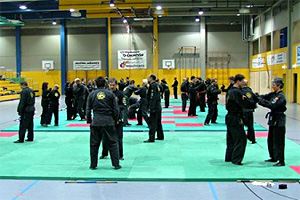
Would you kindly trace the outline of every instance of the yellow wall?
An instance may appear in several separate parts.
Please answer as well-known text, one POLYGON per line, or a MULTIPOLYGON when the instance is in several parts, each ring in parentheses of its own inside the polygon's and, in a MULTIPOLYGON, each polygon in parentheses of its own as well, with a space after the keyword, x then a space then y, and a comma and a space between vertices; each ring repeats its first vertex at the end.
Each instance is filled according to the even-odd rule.
MULTIPOLYGON (((281 77, 285 79, 285 85, 284 89, 286 96, 288 102, 293 102, 294 98, 294 82, 295 82, 294 78, 294 74, 297 74, 297 103, 300 104, 300 66, 295 67, 296 61, 296 46, 300 45, 300 43, 298 43, 293 45, 292 65, 295 66, 291 69, 287 69, 287 63, 280 64, 278 65, 268 66, 264 64, 263 68, 252 68, 252 59, 254 59, 258 57, 258 55, 255 55, 250 58, 250 72, 267 71, 267 66, 271 72, 272 78, 277 77, 281 77), (285 68, 282 67, 284 66, 285 68)), ((265 62, 267 62, 267 56, 273 54, 281 53, 283 52, 287 52, 287 48, 281 48, 273 51, 265 52, 266 53, 261 53, 261 56, 265 58, 265 62)))
MULTIPOLYGON (((60 71, 50 71, 47 73, 43 71, 26 71, 22 72, 21 76, 25 78, 29 81, 29 84, 35 84, 34 89, 41 91, 42 83, 47 82, 49 83, 49 87, 53 88, 53 84, 59 84, 61 89, 61 76, 60 71)), ((172 95, 173 93, 171 86, 173 83, 175 76, 180 84, 178 90, 180 90, 180 86, 183 78, 188 77, 194 76, 199 77, 201 76, 201 69, 172 69, 174 70, 159 69, 156 75, 159 79, 165 78, 170 88, 172 95)), ((249 80, 249 69, 229 69, 221 70, 207 69, 207 74, 206 78, 217 78, 220 86, 223 84, 227 86, 229 84, 228 77, 230 76, 234 76, 239 73, 242 74, 249 80)), ((131 79, 136 81, 136 85, 141 84, 143 79, 146 79, 154 71, 151 69, 147 69, 145 70, 111 70, 111 73, 110 77, 115 77, 118 81, 122 78, 126 79, 127 75, 131 79)), ((100 76, 106 76, 105 70, 89 71, 67 71, 67 80, 72 81, 76 78, 80 78, 93 79, 100 76)), ((36 94, 39 95, 40 93, 36 94)))
POLYGON ((49 88, 53 88, 54 85, 57 84, 60 86, 60 92, 61 90, 61 72, 59 71, 53 70, 55 71, 50 71, 47 73, 43 71, 22 71, 21 73, 21 77, 26 79, 28 82, 30 87, 34 86, 33 87, 34 90, 39 90, 39 92, 35 95, 41 95, 41 90, 43 81, 44 82, 48 82, 49 84, 49 88))
POLYGON ((106 71, 104 70, 91 70, 85 71, 77 70, 79 71, 72 70, 71 71, 67 71, 67 81, 69 81, 71 82, 75 80, 75 78, 86 78, 88 81, 88 79, 92 79, 96 78, 100 76, 105 77, 106 75, 106 71))

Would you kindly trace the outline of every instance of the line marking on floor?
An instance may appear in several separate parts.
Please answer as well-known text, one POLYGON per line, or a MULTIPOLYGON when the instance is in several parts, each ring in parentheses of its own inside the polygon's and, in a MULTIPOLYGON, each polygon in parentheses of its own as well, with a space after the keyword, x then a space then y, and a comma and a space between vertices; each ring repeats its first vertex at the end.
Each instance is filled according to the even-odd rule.
POLYGON ((215 200, 218 200, 218 196, 217 195, 214 187, 212 183, 213 182, 209 182, 209 185, 213 196, 215 200))
POLYGON ((37 180, 35 181, 21 192, 19 194, 15 194, 18 195, 11 200, 15 200, 19 198, 20 197, 24 196, 25 191, 26 192, 39 182, 39 180, 37 180))

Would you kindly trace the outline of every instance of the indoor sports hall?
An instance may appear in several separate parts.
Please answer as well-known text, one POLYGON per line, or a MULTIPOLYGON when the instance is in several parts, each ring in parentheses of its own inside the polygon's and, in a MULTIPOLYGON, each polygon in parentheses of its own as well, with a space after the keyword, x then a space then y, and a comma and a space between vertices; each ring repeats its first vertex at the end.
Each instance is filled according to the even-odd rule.
MULTIPOLYGON (((300 0, 105 0, 37 0, 33 1, 1 0, 0 5, 0 200, 105 199, 161 199, 165 200, 206 199, 216 200, 291 199, 300 199, 300 9, 300 0), (91 133, 86 110, 90 105, 90 96, 97 91, 97 77, 106 77, 107 90, 111 90, 111 78, 115 78, 117 87, 125 96, 122 102, 127 112, 122 112, 123 144, 124 156, 120 156, 120 169, 114 169, 109 155, 99 159, 96 170, 90 170, 90 151, 91 133), (245 141, 245 150, 240 163, 226 160, 225 155, 229 145, 228 116, 230 112, 229 99, 236 98, 231 92, 238 82, 236 74, 242 74, 244 87, 250 88, 252 96, 258 98, 250 112, 253 116, 254 140, 250 138, 249 127, 241 120, 245 141), (154 90, 149 89, 151 84, 157 84, 161 106, 160 121, 164 134, 164 140, 158 138, 150 143, 145 143, 149 136, 149 130, 153 127, 144 116, 138 119, 142 112, 142 96, 134 92, 127 99, 126 90, 131 87, 136 91, 143 87, 147 88, 146 95, 150 105, 154 90), (19 140, 25 117, 19 107, 29 102, 24 100, 26 91, 30 91, 31 97, 25 96, 34 100, 32 114, 34 140, 26 132, 25 141, 19 140), (282 135, 284 161, 271 158, 270 148, 277 152, 278 145, 270 145, 271 138, 270 127, 276 127, 271 130, 282 135), (82 106, 83 118, 78 110, 79 101, 75 92, 77 82, 85 88, 85 102, 82 106), (284 125, 271 124, 276 115, 285 115, 284 125), (275 113, 276 105, 283 97, 285 110, 275 113), (211 104, 209 92, 212 86, 219 92, 211 104), (45 82, 49 91, 50 104, 45 107, 45 82), (207 123, 213 104, 218 115, 207 123), (206 89, 194 93, 197 84, 204 84, 206 89), (150 74, 155 74, 157 83, 149 81, 150 74), (282 96, 275 96, 269 99, 263 95, 277 95, 277 87, 282 96), (68 101, 69 90, 74 99, 68 101), (285 133, 278 131, 284 126, 285 133), (196 114, 189 114, 193 108, 196 114), (204 104, 199 101, 203 96, 204 104)), ((250 96, 245 92, 241 97, 242 103, 250 96)), ((151 118, 153 113, 149 107, 145 114, 151 118)), ((100 145, 98 157, 100 157, 105 139, 100 145)), ((235 147, 241 143, 239 139, 234 142, 235 147)), ((97 94, 98 100, 105 97, 97 94)))

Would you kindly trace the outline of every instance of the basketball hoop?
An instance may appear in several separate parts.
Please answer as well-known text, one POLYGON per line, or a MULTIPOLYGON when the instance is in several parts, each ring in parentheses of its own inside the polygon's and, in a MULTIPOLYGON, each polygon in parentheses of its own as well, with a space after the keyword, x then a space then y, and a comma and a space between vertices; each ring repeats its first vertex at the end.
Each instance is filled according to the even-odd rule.
POLYGON ((167 69, 170 70, 171 69, 171 65, 167 65, 167 69))

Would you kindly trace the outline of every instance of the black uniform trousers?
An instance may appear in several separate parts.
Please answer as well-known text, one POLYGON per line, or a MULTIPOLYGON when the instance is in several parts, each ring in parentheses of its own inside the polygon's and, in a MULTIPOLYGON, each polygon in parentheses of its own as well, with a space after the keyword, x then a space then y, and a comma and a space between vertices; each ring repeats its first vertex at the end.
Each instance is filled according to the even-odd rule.
POLYGON ((142 125, 143 123, 142 118, 144 118, 144 119, 148 126, 149 126, 149 118, 147 112, 147 105, 142 102, 140 105, 139 109, 137 113, 137 118, 138 124, 142 125))
POLYGON ((178 99, 178 94, 177 93, 178 87, 173 87, 174 98, 177 99, 178 99))
POLYGON ((185 112, 186 110, 186 106, 188 97, 187 94, 182 93, 181 95, 182 103, 182 112, 185 112))
MULTIPOLYGON (((118 138, 119 153, 119 157, 122 158, 123 156, 123 123, 120 123, 115 126, 117 132, 118 138)), ((103 157, 108 156, 108 145, 106 140, 104 136, 102 143, 103 149, 102 151, 102 155, 103 157)))
POLYGON ((206 103, 205 100, 205 94, 200 94, 199 103, 200 108, 200 112, 205 112, 206 103))
POLYGON ((165 139, 164 138, 164 135, 162 127, 161 118, 161 110, 159 110, 155 112, 150 112, 149 125, 149 141, 154 141, 155 139, 155 134, 157 131, 157 138, 161 140, 165 139))
POLYGON ((111 161, 113 166, 118 166, 119 164, 119 156, 118 137, 117 132, 115 126, 91 126, 90 129, 91 130, 90 135, 90 155, 91 163, 90 167, 93 168, 97 167, 98 159, 98 153, 100 144, 102 139, 105 138, 106 142, 105 142, 108 146, 109 151, 110 153, 111 161))
POLYGON ((217 103, 215 102, 212 103, 211 101, 209 104, 208 102, 208 112, 207 116, 205 120, 205 123, 209 124, 211 120, 212 123, 215 123, 218 115, 217 103))
POLYGON ((51 104, 50 102, 50 109, 48 121, 48 124, 51 124, 52 116, 53 113, 54 115, 54 124, 57 125, 58 125, 59 121, 59 114, 58 116, 59 110, 59 105, 51 104))
POLYGON ((245 127, 246 125, 248 129, 247 130, 247 136, 248 140, 253 141, 251 142, 255 142, 256 141, 255 137, 254 124, 253 112, 251 111, 244 111, 243 114, 244 119, 243 120, 245 127))
POLYGON ((269 126, 268 139, 267 139, 270 158, 277 161, 284 162, 285 158, 284 154, 285 142, 285 138, 286 130, 285 126, 280 127, 278 126, 269 126))
POLYGON ((74 117, 76 117, 77 113, 79 114, 81 119, 85 119, 85 114, 83 109, 84 103, 85 100, 83 99, 79 99, 81 100, 76 100, 76 113, 74 117))
MULTIPOLYGON (((247 141, 246 136, 244 129, 244 125, 242 124, 233 124, 233 125, 226 123, 227 129, 226 141, 227 145, 225 157, 225 161, 227 162, 231 162, 237 164, 242 162, 245 153, 246 145, 247 141)), ((240 117, 233 115, 229 115, 229 113, 226 117, 226 121, 237 121, 241 120, 240 117)))
POLYGON ((26 130, 28 130, 28 133, 27 138, 29 141, 33 141, 34 137, 33 131, 33 127, 34 123, 33 122, 34 112, 24 112, 21 116, 21 118, 19 128, 19 140, 20 142, 24 142, 25 134, 26 134, 26 130))
POLYGON ((128 112, 129 106, 129 99, 126 95, 125 97, 126 101, 126 105, 122 112, 123 119, 123 123, 125 126, 129 124, 128 121, 128 114, 129 110, 128 112))
POLYGON ((168 108, 169 107, 170 95, 170 91, 168 90, 166 90, 164 94, 165 99, 164 97, 165 103, 165 108, 168 108))
POLYGON ((196 97, 192 96, 190 98, 190 105, 188 113, 188 116, 195 116, 196 114, 197 101, 196 97))
POLYGON ((44 124, 48 124, 49 107, 49 103, 42 103, 42 112, 40 124, 42 125, 44 124))
POLYGON ((74 106, 72 100, 68 98, 66 98, 65 101, 67 108, 67 120, 72 120, 73 117, 74 119, 74 106))

